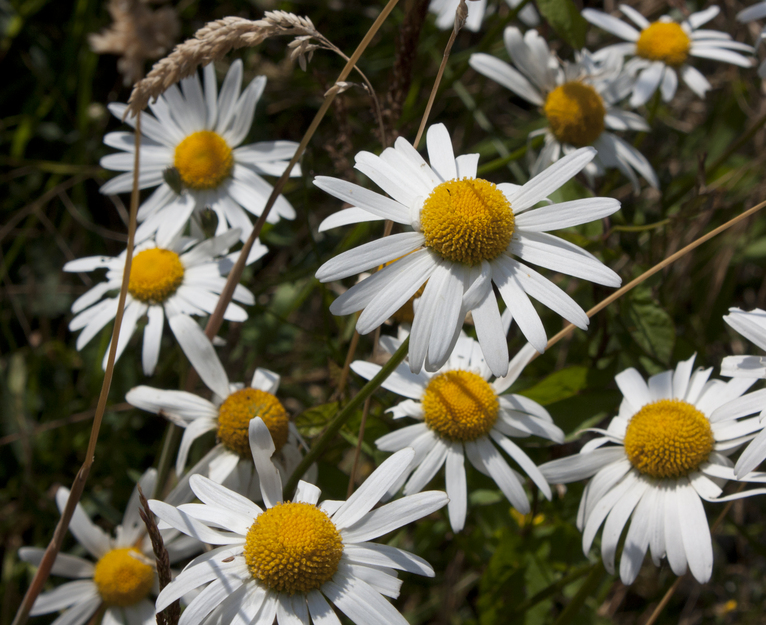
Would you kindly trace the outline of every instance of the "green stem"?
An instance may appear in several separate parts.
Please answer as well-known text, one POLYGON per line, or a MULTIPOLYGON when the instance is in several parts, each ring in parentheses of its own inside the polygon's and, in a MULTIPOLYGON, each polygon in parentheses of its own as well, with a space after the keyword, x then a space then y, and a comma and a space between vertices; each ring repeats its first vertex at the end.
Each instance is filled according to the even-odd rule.
POLYGON ((530 609, 558 592, 570 584, 579 579, 591 571, 596 565, 588 564, 573 571, 567 575, 554 582, 531 597, 521 603, 515 608, 514 612, 519 615, 524 613, 530 609))
POLYGON ((527 152, 530 147, 534 149, 542 145, 543 137, 536 137, 531 141, 507 155, 488 162, 478 168, 477 175, 482 175, 486 173, 491 172, 509 163, 517 160, 523 157, 527 152))
POLYGON ((180 439, 182 429, 173 423, 168 421, 165 433, 163 445, 158 464, 156 485, 153 497, 158 499, 163 496, 162 490, 166 483, 170 470, 173 453, 177 450, 180 439))
POLYGON ((553 625, 564 625, 573 621, 582 606, 588 597, 591 596, 601 582, 605 569, 602 561, 600 558, 597 563, 593 565, 588 576, 576 594, 559 616, 553 625))
POLYGON ((283 495, 286 500, 294 491, 300 478, 313 463, 317 461, 330 442, 341 428, 350 418, 364 401, 373 394, 405 358, 408 352, 409 344, 408 336, 389 360, 373 378, 369 380, 349 403, 335 415, 319 439, 308 452, 293 472, 283 490, 283 495))

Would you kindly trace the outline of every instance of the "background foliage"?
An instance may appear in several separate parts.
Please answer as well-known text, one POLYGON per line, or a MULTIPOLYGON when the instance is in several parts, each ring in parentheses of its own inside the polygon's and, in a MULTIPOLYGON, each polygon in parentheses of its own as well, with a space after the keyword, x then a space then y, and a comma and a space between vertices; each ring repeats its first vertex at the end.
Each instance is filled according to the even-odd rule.
MULTIPOLYGON (((109 176, 98 166, 104 133, 121 127, 104 106, 128 98, 113 57, 93 54, 86 37, 110 23, 104 4, 96 1, 4 0, 0 4, 0 62, 5 80, 0 96, 0 428, 0 625, 9 624, 30 578, 30 568, 16 559, 19 546, 47 544, 58 516, 52 495, 59 485, 69 485, 82 460, 102 375, 100 364, 110 336, 104 332, 80 353, 68 328, 70 303, 87 288, 93 278, 61 273, 67 260, 94 254, 116 255, 124 248, 127 213, 119 198, 102 197, 97 189, 109 176)), ((628 589, 582 555, 580 534, 573 525, 581 486, 573 485, 549 502, 535 494, 533 514, 517 516, 490 480, 469 471, 469 517, 465 532, 453 537, 443 512, 391 538, 430 561, 438 574, 432 581, 408 576, 398 605, 412 623, 555 623, 643 623, 674 579, 669 569, 646 566, 635 584, 628 589)), ((723 356, 749 350, 721 321, 729 306, 766 307, 766 220, 757 216, 701 247, 595 317, 587 334, 579 331, 529 366, 514 389, 544 404, 569 437, 566 446, 526 445, 536 463, 578 450, 573 434, 614 414, 621 399, 612 377, 630 365, 652 375, 697 352, 697 364, 718 367, 723 356)), ((233 380, 249 380, 256 365, 268 367, 284 376, 279 394, 306 436, 314 437, 337 408, 336 385, 353 329, 353 318, 334 318, 327 309, 338 287, 320 285, 312 275, 327 258, 379 234, 380 225, 363 224, 318 235, 317 224, 341 206, 310 184, 315 173, 362 180, 351 168, 356 151, 382 149, 368 95, 356 86, 340 96, 303 158, 304 177, 290 182, 286 193, 298 212, 297 220, 267 228, 263 237, 271 252, 246 272, 244 283, 257 295, 247 323, 227 325, 221 355, 233 380)), ((765 198, 762 129, 731 154, 729 149, 766 111, 761 85, 754 72, 703 61, 703 69, 715 88, 703 102, 683 88, 670 106, 650 102, 653 131, 635 139, 660 175, 661 193, 646 188, 636 197, 625 179, 612 171, 591 190, 580 179, 563 187, 557 201, 596 194, 617 196, 624 208, 611 219, 567 231, 564 236, 595 253, 628 281, 703 233, 765 198)), ((480 174, 494 181, 525 182, 527 134, 542 125, 540 113, 467 67, 470 53, 483 50, 506 58, 500 35, 510 12, 502 1, 479 33, 462 32, 457 40, 430 120, 448 124, 458 153, 480 152, 480 174)), ((764 499, 738 501, 714 538, 715 568, 712 581, 704 586, 685 578, 659 623, 762 623, 766 558, 764 499)), ((143 380, 137 349, 129 349, 117 364, 111 398, 83 505, 108 528, 117 523, 137 476, 157 460, 167 428, 161 419, 125 405, 124 392, 143 380)), ((389 143, 397 133, 413 139, 448 37, 427 17, 412 64, 395 68, 405 14, 423 1, 402 0, 360 63, 383 103, 389 143)), ((240 51, 248 78, 264 73, 269 79, 249 140, 299 139, 343 63, 328 53, 316 53, 305 74, 286 58, 285 41, 272 40, 257 49, 240 51)), ((216 3, 183 0, 177 5, 184 39, 209 20, 234 15, 257 19, 266 8, 305 14, 340 48, 350 54, 377 14, 379 4, 344 0, 291 2, 230 0, 216 3)), ((571 1, 541 0, 536 5, 548 21, 540 31, 563 58, 573 58, 572 44, 602 45, 603 35, 583 22, 571 1)), ((320 482, 327 497, 344 499, 361 415, 348 424, 320 462, 320 482)), ((375 394, 364 437, 362 474, 368 474, 384 455, 374 451, 374 440, 392 427, 385 411, 397 398, 383 391, 375 394)), ((176 389, 188 365, 168 335, 157 374, 147 383, 176 389)), ((611 292, 584 281, 557 280, 586 309, 611 292)), ((755 34, 733 20, 743 4, 730 0, 713 26, 752 42, 755 34)), ((663 3, 642 0, 634 6, 647 16, 665 12, 663 3)), ((560 328, 560 318, 539 308, 549 335, 560 328)), ((364 359, 371 353, 370 337, 363 337, 356 354, 364 359)), ((511 332, 512 353, 523 344, 518 331, 511 332)))

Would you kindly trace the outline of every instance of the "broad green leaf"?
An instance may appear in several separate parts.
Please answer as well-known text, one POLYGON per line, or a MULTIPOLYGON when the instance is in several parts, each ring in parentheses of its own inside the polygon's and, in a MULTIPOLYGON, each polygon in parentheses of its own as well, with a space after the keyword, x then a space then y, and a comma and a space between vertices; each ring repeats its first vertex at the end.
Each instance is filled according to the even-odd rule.
POLYGON ((571 0, 537 0, 537 6, 541 14, 561 38, 575 49, 580 50, 585 44, 585 39, 588 26, 587 22, 580 14, 579 10, 571 0))
POLYGON ((575 395, 587 387, 588 367, 575 366, 554 373, 535 385, 518 393, 543 405, 549 404, 566 399, 575 395))
POLYGON ((665 365, 669 365, 675 342, 675 328, 672 317, 652 299, 642 292, 630 298, 627 306, 623 306, 623 317, 631 337, 647 354, 665 365))

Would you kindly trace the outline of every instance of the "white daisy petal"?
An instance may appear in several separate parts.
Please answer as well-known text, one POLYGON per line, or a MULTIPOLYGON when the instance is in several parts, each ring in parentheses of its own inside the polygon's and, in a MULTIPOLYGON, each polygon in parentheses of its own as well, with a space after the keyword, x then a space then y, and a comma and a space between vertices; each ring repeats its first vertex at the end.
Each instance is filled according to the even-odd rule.
POLYGON ((431 166, 440 177, 442 181, 452 180, 457 178, 457 169, 450 136, 444 124, 435 124, 429 127, 426 135, 428 152, 431 166))
MULTIPOLYGON (((587 21, 627 41, 636 42, 639 37, 639 33, 636 29, 616 18, 600 11, 587 8, 582 10, 581 14, 587 21)), ((624 4, 621 7, 624 13, 624 4)))
POLYGON ((69 582, 62 585, 51 591, 40 594, 36 600, 30 613, 31 617, 58 611, 82 602, 86 602, 96 597, 100 599, 96 585, 92 580, 80 580, 82 581, 69 582))
POLYGON ((449 499, 448 510, 450 522, 453 532, 459 532, 464 528, 467 506, 467 490, 462 443, 452 443, 447 446, 446 469, 445 479, 446 489, 449 499))
POLYGON ((341 625, 341 622, 327 601, 319 591, 313 590, 306 595, 311 620, 314 625, 341 625))
POLYGON ((371 543, 362 545, 350 544, 344 546, 344 557, 354 563, 372 566, 392 568, 398 570, 403 570, 429 577, 434 577, 433 568, 423 559, 406 551, 386 545, 371 543))
MULTIPOLYGON (((88 578, 93 576, 94 566, 92 562, 78 557, 63 553, 59 553, 57 556, 51 569, 51 574, 64 577, 73 578, 88 578)), ((46 549, 27 547, 21 547, 18 552, 18 558, 35 566, 39 566, 46 549)))
MULTIPOLYGON (((83 547, 96 558, 99 559, 111 549, 111 543, 109 538, 105 532, 91 521, 80 504, 75 505, 75 509, 69 525, 69 530, 83 547)), ((70 490, 61 486, 56 493, 56 502, 60 512, 62 512, 66 506, 70 490)))
POLYGON ((96 611, 101 603, 101 598, 98 596, 79 603, 73 606, 64 612, 57 618, 53 621, 52 625, 85 625, 96 611))
POLYGON ((208 388, 221 397, 228 396, 229 384, 227 375, 211 343, 197 322, 186 315, 174 315, 167 320, 181 347, 192 365, 208 388))
POLYGON ((407 625, 407 622, 398 611, 375 590, 362 580, 353 578, 347 578, 338 582, 331 580, 323 585, 321 591, 345 614, 355 623, 359 625, 407 625))
POLYGON ((263 500, 267 507, 272 507, 282 500, 282 481, 278 470, 271 460, 275 450, 274 442, 268 428, 260 417, 254 417, 249 424, 249 441, 256 470, 258 474, 263 500))
POLYGON ((391 485, 407 467, 410 463, 414 455, 413 449, 405 449, 396 453, 383 462, 351 496, 346 502, 333 516, 333 523, 340 529, 351 526, 371 510, 380 500, 391 485))
POLYGON ((337 198, 371 213, 381 219, 388 219, 401 224, 409 224, 409 209, 396 201, 374 192, 352 183, 329 177, 319 176, 314 179, 314 185, 337 198))
POLYGON ((476 71, 505 87, 532 104, 538 106, 543 106, 544 101, 539 92, 524 76, 507 63, 491 55, 483 53, 473 53, 469 59, 470 66, 476 71))
POLYGON ((343 543, 358 543, 376 538, 433 512, 441 508, 447 504, 448 498, 445 493, 438 491, 425 491, 401 498, 370 511, 355 524, 342 530, 343 543))

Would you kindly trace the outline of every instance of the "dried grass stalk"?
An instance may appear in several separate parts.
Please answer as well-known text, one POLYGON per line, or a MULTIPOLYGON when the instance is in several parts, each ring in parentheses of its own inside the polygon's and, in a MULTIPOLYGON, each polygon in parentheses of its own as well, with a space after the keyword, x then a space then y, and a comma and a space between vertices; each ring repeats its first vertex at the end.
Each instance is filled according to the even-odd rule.
POLYGON ((122 74, 125 85, 135 84, 144 74, 144 65, 146 60, 161 57, 173 46, 180 32, 179 20, 175 9, 171 7, 162 7, 154 11, 143 0, 109 0, 108 9, 113 21, 111 26, 98 34, 90 34, 89 39, 91 49, 98 54, 114 54, 120 57, 117 63, 118 71, 122 74))
POLYGON ((155 99, 173 84, 192 74, 200 67, 222 58, 232 50, 244 47, 253 47, 273 36, 292 36, 300 38, 291 44, 293 58, 298 57, 301 67, 305 66, 305 55, 309 55, 316 47, 308 43, 309 38, 316 38, 323 44, 326 40, 315 28, 310 19, 282 11, 266 12, 263 19, 255 21, 237 17, 227 17, 207 24, 195 33, 194 37, 178 45, 170 55, 156 63, 147 76, 135 86, 129 100, 126 115, 134 115, 145 107, 151 99, 155 99))
MULTIPOLYGON (((140 502, 139 513, 140 517, 144 523, 151 541, 156 560, 160 591, 166 587, 172 579, 170 565, 169 556, 162 537, 149 506, 147 500, 139 485, 138 490, 140 502)), ((157 625, 177 625, 180 617, 180 604, 177 600, 156 615, 157 625)))

